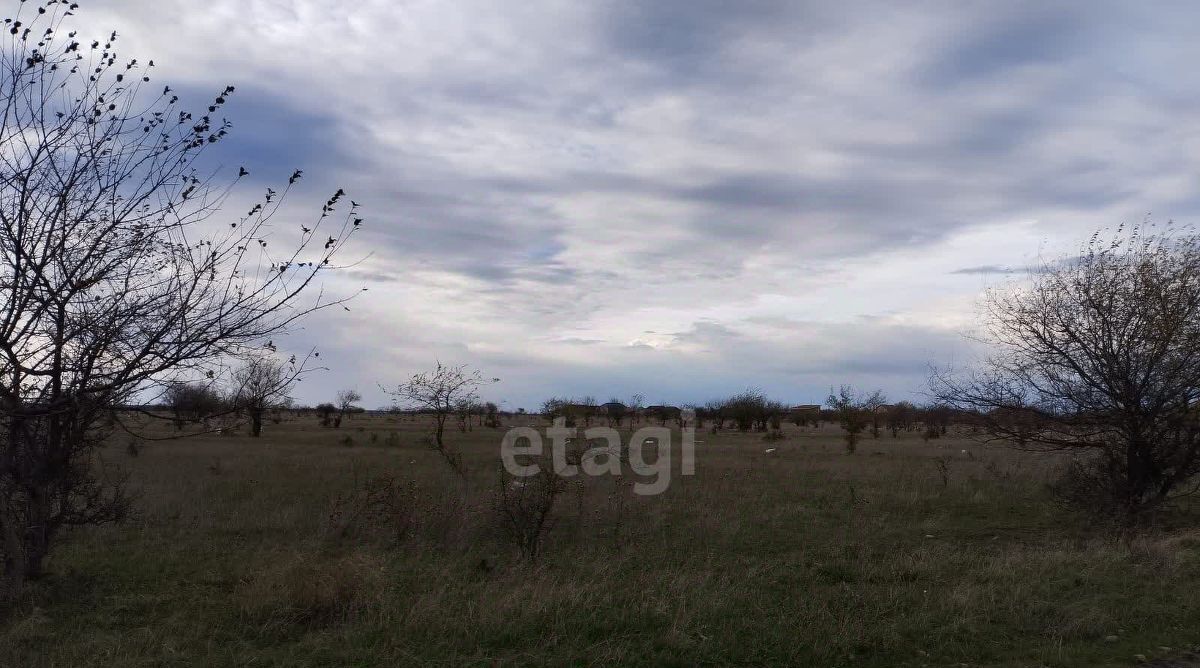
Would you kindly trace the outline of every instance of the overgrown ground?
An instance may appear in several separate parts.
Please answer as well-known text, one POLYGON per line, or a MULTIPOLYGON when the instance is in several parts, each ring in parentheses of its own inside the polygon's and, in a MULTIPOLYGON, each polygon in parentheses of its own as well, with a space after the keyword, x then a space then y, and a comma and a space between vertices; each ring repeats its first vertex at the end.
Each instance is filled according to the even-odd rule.
POLYGON ((837 429, 787 430, 787 440, 767 444, 759 434, 701 433, 696 476, 676 481, 662 497, 633 497, 627 479, 595 478, 561 497, 543 560, 534 567, 522 561, 496 530, 489 498, 497 487, 499 432, 481 428, 452 436, 467 449, 472 473, 466 498, 450 470, 422 441, 424 425, 395 418, 357 416, 338 430, 320 428, 311 417, 268 426, 263 439, 217 436, 148 444, 134 457, 120 440, 104 456, 127 469, 141 494, 137 517, 122 526, 76 531, 55 554, 48 577, 0 627, 0 666, 114 666, 635 665, 1118 666, 1177 655, 1200 640, 1200 530, 1174 529, 1128 543, 1097 537, 1050 505, 1044 490, 1055 461, 978 445, 958 436, 925 443, 915 433, 864 440, 855 456, 844 454, 837 429), (382 474, 398 480, 405 536, 397 542, 387 522, 354 526, 330 516, 334 497, 355 498, 353 491, 382 474))

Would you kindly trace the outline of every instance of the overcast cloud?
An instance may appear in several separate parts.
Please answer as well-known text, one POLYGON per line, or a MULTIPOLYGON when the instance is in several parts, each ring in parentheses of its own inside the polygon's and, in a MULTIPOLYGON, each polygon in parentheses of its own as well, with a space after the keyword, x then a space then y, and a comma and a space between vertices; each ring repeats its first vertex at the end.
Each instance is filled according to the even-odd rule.
POLYGON ((235 127, 220 161, 249 167, 262 186, 300 166, 310 178, 294 205, 318 207, 330 187, 345 187, 368 216, 356 245, 369 259, 337 281, 370 288, 347 312, 322 314, 286 341, 291 349, 317 345, 331 370, 308 379, 297 394, 306 402, 328 399, 337 386, 358 386, 373 406, 385 402, 377 388, 441 361, 472 364, 504 381, 490 391, 509 408, 533 407, 549 394, 646 395, 650 402, 701 401, 755 384, 786 401, 814 403, 843 381, 883 389, 895 398, 919 398, 929 367, 974 354, 961 335, 974 321, 972 304, 981 291, 1050 256, 1069 255, 1094 228, 1144 220, 1193 222, 1200 207, 1200 81, 1177 77, 1200 61, 1200 46, 1191 33, 1200 13, 1191 3, 922 2, 456 2, 256 0, 129 0, 84 5, 77 26, 85 36, 116 28, 123 36, 122 55, 156 59, 156 76, 199 104, 227 82, 238 87, 226 110, 235 127))

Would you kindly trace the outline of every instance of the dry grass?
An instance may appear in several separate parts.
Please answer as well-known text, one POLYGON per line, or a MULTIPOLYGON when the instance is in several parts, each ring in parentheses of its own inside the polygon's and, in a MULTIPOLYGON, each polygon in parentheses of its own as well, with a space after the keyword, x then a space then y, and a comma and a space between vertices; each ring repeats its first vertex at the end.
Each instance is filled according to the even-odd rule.
POLYGON ((978 446, 959 436, 926 443, 916 434, 862 440, 856 455, 846 455, 836 428, 802 431, 787 425, 784 439, 766 444, 760 434, 701 434, 696 477, 679 479, 660 497, 635 497, 629 479, 595 478, 571 486, 555 504, 555 519, 537 566, 524 561, 498 529, 491 500, 497 486, 499 432, 481 428, 451 435, 467 456, 471 478, 466 490, 438 455, 423 444, 423 425, 393 418, 357 416, 337 430, 319 428, 315 417, 266 426, 264 439, 229 436, 146 444, 135 457, 121 444, 105 454, 129 469, 141 491, 138 517, 123 526, 76 532, 52 557, 52 573, 0 628, 0 666, 364 665, 766 664, 904 666, 941 665, 1054 666, 1130 665, 1138 653, 1153 658, 1200 641, 1200 612, 1193 599, 1200 568, 1200 532, 1179 529, 1125 543, 1089 534, 1050 505, 1043 488, 1054 472, 1054 460, 978 446), (387 478, 399 495, 351 527, 331 527, 331 509, 356 503, 387 478))

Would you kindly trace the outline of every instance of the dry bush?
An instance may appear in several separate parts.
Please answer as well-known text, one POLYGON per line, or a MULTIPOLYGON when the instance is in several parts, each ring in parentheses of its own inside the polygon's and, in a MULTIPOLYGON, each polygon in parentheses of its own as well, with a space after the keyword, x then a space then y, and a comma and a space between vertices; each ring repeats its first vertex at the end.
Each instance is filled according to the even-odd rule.
POLYGON ((334 414, 337 412, 337 407, 331 403, 327 402, 317 405, 314 410, 319 417, 321 427, 331 427, 334 414))
POLYGON ((950 484, 950 477, 951 477, 949 465, 951 461, 949 457, 942 456, 935 459, 934 460, 939 476, 942 488, 947 489, 950 484))
POLYGON ((1114 467, 1107 466, 1105 458, 1074 458, 1066 465, 1058 476, 1050 483, 1049 488, 1055 499, 1066 511, 1081 511, 1090 516, 1091 521, 1102 526, 1117 524, 1124 518, 1124 508, 1119 497, 1113 494, 1113 479, 1118 475, 1113 472, 1114 467))
POLYGON ((523 558, 535 563, 541 554, 545 538, 555 523, 552 513, 557 499, 568 489, 569 481, 555 473, 551 468, 543 466, 537 474, 522 479, 503 474, 493 501, 494 517, 501 535, 517 547, 523 558))
POLYGON ((358 551, 354 553, 333 557, 309 553, 291 555, 276 567, 259 570, 243 581, 238 593, 240 613, 246 621, 268 634, 287 634, 297 629, 306 630, 328 627, 350 622, 373 605, 373 597, 377 597, 387 588, 382 560, 376 555, 358 551))
POLYGON ((630 501, 633 497, 632 487, 633 481, 611 476, 611 488, 603 494, 600 502, 592 506, 591 523, 597 531, 597 535, 603 537, 612 549, 616 551, 622 550, 632 537, 631 529, 628 525, 631 515, 630 501))
POLYGON ((369 479, 345 493, 339 494, 333 499, 326 523, 326 533, 329 538, 337 540, 355 539, 360 540, 382 539, 392 543, 398 543, 413 535, 420 523, 425 510, 422 496, 414 482, 402 483, 391 476, 381 476, 369 479))

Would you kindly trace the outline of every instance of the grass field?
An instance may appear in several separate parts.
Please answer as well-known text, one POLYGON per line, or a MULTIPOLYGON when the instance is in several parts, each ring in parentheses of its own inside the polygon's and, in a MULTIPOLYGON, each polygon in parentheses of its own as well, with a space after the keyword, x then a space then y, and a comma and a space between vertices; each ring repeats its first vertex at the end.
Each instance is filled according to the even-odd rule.
POLYGON ((335 431, 306 416, 268 425, 263 438, 212 436, 148 443, 135 456, 121 440, 103 452, 106 460, 126 468, 140 496, 130 522, 71 533, 52 556, 50 572, 0 627, 0 666, 172 666, 577 665, 1050 666, 1120 666, 1176 656, 1200 640, 1200 531, 1172 529, 1127 543, 1099 536, 1052 505, 1044 489, 1057 464, 1053 459, 978 445, 958 435, 926 443, 915 433, 864 439, 855 455, 845 455, 836 427, 804 431, 788 425, 784 441, 766 443, 760 434, 700 433, 696 476, 676 479, 662 496, 636 497, 627 478, 583 478, 559 499, 542 560, 531 565, 498 533, 490 500, 498 486, 500 431, 482 428, 450 436, 466 451, 471 473, 466 489, 422 438, 427 425, 405 418, 359 415, 335 431), (367 482, 383 474, 396 478, 402 521, 349 524, 330 516, 337 496, 352 501, 367 482))

